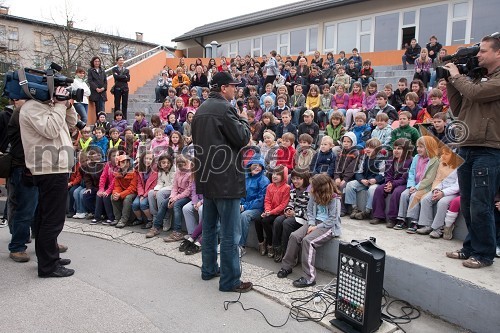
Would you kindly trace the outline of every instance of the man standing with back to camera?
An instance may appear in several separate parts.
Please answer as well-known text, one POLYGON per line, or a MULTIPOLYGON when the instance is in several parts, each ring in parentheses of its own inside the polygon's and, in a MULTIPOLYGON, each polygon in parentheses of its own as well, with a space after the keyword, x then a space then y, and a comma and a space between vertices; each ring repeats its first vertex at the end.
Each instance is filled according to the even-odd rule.
MULTIPOLYGON (((32 99, 25 102, 20 111, 19 119, 22 143, 25 151, 25 158, 26 166, 33 176, 33 182, 38 188, 38 215, 35 221, 34 231, 35 237, 35 250, 38 261, 38 277, 66 277, 74 274, 74 270, 63 266, 71 263, 69 259, 60 260, 57 239, 63 228, 65 222, 68 176, 71 172, 74 162, 74 151, 68 126, 75 126, 77 122, 77 114, 69 100, 58 100, 54 97, 52 101, 43 103, 32 99)), ((69 96, 65 87, 56 87, 55 96, 69 96)))
POLYGON ((462 249, 445 253, 448 257, 456 259, 463 259, 463 266, 470 268, 480 268, 492 265, 496 250, 496 233, 494 213, 494 197, 500 186, 500 36, 497 32, 494 36, 486 36, 481 40, 480 49, 477 55, 479 66, 488 71, 483 78, 472 81, 465 76, 460 74, 456 66, 452 62, 444 66, 450 73, 447 89, 451 108, 455 116, 466 124, 468 136, 460 142, 459 155, 465 160, 458 170, 461 210, 466 222, 468 234, 463 243, 462 249))
POLYGON ((250 141, 251 135, 245 110, 239 114, 229 102, 234 98, 236 87, 239 83, 228 72, 219 72, 214 75, 211 82, 211 91, 208 98, 196 112, 192 125, 192 133, 195 155, 195 170, 196 192, 204 195, 203 222, 203 238, 201 275, 203 280, 209 280, 220 275, 219 290, 223 291, 246 292, 252 290, 252 282, 244 282, 240 281, 241 273, 238 251, 238 246, 241 235, 240 212, 240 199, 246 195, 244 172, 239 167, 242 163, 240 151, 250 141), (220 274, 217 260, 217 225, 220 221, 220 274))

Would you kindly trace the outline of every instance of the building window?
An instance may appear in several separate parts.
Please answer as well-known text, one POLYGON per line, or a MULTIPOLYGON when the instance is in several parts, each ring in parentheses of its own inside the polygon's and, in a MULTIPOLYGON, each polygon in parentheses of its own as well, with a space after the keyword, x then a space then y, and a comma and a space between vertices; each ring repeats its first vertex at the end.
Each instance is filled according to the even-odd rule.
POLYGON ((473 3, 471 23, 471 35, 470 42, 473 43, 479 42, 484 36, 489 35, 498 30, 498 22, 494 19, 498 15, 490 9, 496 7, 494 6, 498 6, 498 0, 483 0, 481 1, 476 1, 473 3))
POLYGON ((371 38, 372 24, 372 20, 373 19, 370 18, 366 19, 362 19, 360 23, 359 47, 359 51, 362 52, 370 52, 371 50, 371 38))
POLYGON ((135 47, 128 46, 124 48, 123 53, 123 57, 126 59, 130 59, 134 57, 136 52, 135 47))
POLYGON ((102 43, 100 45, 100 53, 102 54, 109 55, 111 54, 110 47, 108 44, 102 43))
POLYGON ((357 36, 357 21, 349 21, 347 22, 343 22, 338 24, 337 37, 337 49, 340 53, 340 51, 344 51, 349 54, 353 48, 357 46, 356 44, 357 36))
POLYGON ((261 39, 260 37, 258 38, 254 38, 253 40, 252 57, 260 57, 261 55, 261 39))
POLYGON ((415 23, 416 12, 414 11, 410 11, 408 12, 404 12, 403 15, 403 25, 414 25, 415 23))
POLYGON ((5 26, 1 25, 0 26, 0 46, 2 47, 6 47, 7 45, 7 31, 5 26))
POLYGON ((308 52, 310 53, 314 53, 318 48, 318 41, 317 43, 318 35, 318 29, 316 28, 310 28, 309 31, 309 45, 308 52))
POLYGON ((325 37, 324 44, 324 51, 330 51, 335 52, 335 25, 325 25, 324 30, 324 39, 325 37))
POLYGON ((279 42, 279 46, 277 52, 281 55, 283 56, 288 55, 289 36, 289 34, 287 33, 281 33, 280 36, 279 42))
POLYGON ((374 34, 375 38, 374 43, 374 51, 377 52, 378 51, 393 50, 398 48, 398 35, 399 31, 395 27, 399 27, 399 13, 393 13, 391 14, 381 15, 375 17, 375 29, 374 34))
POLYGON ((244 57, 251 54, 251 40, 249 39, 247 40, 243 40, 238 42, 238 54, 242 57, 244 57))
POLYGON ((464 44, 469 43, 470 37, 470 32, 471 31, 467 32, 467 24, 469 20, 469 3, 467 2, 452 3, 451 35, 451 44, 464 44), (466 35, 469 34, 469 37, 466 35))
POLYGON ((278 37, 275 33, 274 35, 263 36, 262 39, 262 53, 267 55, 270 51, 278 49, 277 48, 277 41, 278 37))
POLYGON ((17 41, 19 38, 18 28, 16 27, 9 27, 8 30, 8 38, 9 40, 13 40, 17 41))
POLYGON ((295 30, 290 32, 290 54, 293 55, 297 55, 301 52, 305 52, 306 50, 307 29, 302 29, 300 30, 295 30))
POLYGON ((422 8, 419 14, 419 35, 418 40, 423 48, 431 36, 436 36, 441 43, 445 43, 447 20, 443 20, 442 17, 447 17, 448 11, 448 4, 440 5, 422 8))

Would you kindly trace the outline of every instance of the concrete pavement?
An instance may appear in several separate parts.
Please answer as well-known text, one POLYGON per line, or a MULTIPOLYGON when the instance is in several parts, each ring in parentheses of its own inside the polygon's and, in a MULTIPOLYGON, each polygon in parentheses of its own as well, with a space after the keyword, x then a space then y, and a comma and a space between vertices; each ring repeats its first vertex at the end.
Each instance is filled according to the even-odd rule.
MULTIPOLYGON (((0 332, 169 332, 174 330, 252 332, 272 329, 259 314, 253 311, 243 311, 239 305, 233 303, 226 312, 222 304, 227 300, 235 300, 239 294, 218 292, 218 280, 201 281, 199 267, 201 260, 200 255, 186 256, 177 250, 178 244, 168 244, 157 238, 146 240, 140 228, 117 229, 103 226, 91 226, 83 222, 68 221, 60 239, 61 243, 68 244, 71 249, 61 257, 73 259, 71 267, 77 271, 73 277, 61 279, 40 279, 36 277, 36 265, 33 245, 28 245, 32 261, 25 264, 15 263, 9 259, 6 245, 9 239, 8 228, 0 229, 0 307, 0 332), (175 261, 188 263, 192 265, 181 264, 175 261)), ((286 292, 293 290, 290 279, 277 279, 275 273, 280 267, 271 260, 260 256, 253 249, 248 249, 248 254, 244 256, 243 269, 244 280, 248 279, 265 287, 286 292)), ((255 307, 264 312, 271 323, 281 325, 286 319, 290 310, 282 305, 290 306, 291 296, 269 291, 263 288, 255 288, 260 292, 252 292, 242 295, 241 300, 246 308, 255 307)), ((421 318, 403 326, 407 332, 460 332, 464 330, 424 314, 421 318)), ((315 332, 326 331, 332 328, 326 319, 321 325, 310 322, 299 323, 291 319, 280 331, 311 330, 315 332)), ((319 273, 318 284, 328 283, 332 278, 331 274, 319 273)), ((397 330, 391 325, 385 324, 380 331, 391 332, 397 330)), ((294 279, 301 275, 298 266, 290 277, 294 279)))

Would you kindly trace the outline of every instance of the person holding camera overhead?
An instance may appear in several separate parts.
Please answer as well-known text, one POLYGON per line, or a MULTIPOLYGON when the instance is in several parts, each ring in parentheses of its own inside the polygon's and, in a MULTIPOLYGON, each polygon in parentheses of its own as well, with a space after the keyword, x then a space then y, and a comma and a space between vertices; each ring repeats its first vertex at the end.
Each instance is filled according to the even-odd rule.
POLYGON ((35 249, 38 261, 38 277, 66 277, 74 274, 74 270, 63 267, 71 263, 70 259, 61 259, 57 239, 63 228, 66 215, 66 207, 60 203, 66 203, 67 197, 68 175, 72 172, 74 151, 69 129, 77 124, 77 114, 69 99, 69 94, 65 87, 57 86, 51 102, 47 103, 32 99, 26 101, 20 110, 19 119, 22 143, 25 153, 26 166, 33 177, 33 184, 38 187, 38 215, 35 220, 34 232, 35 236, 35 249))
POLYGON ((500 34, 496 33, 482 38, 477 55, 479 66, 487 73, 481 77, 472 80, 465 75, 461 75, 455 63, 448 63, 444 67, 449 73, 447 89, 451 109, 458 120, 465 123, 459 146, 458 154, 463 158, 464 162, 458 169, 458 176, 460 191, 460 204, 462 213, 466 222, 468 233, 460 250, 446 253, 447 257, 464 260, 462 265, 469 268, 480 268, 492 265, 496 252, 496 235, 494 211, 496 209, 494 203, 495 196, 500 186, 500 170, 499 165, 500 153, 500 34))
POLYGON ((130 74, 128 69, 124 67, 124 59, 121 55, 116 58, 116 66, 112 68, 113 77, 115 81, 113 95, 114 93, 114 110, 121 110, 123 113, 124 119, 127 119, 128 98, 129 92, 128 82, 130 81, 130 74))
POLYGON ((107 90, 107 80, 104 68, 103 69, 101 59, 97 56, 93 56, 90 62, 90 66, 91 66, 88 70, 88 83, 90 87, 91 93, 89 99, 89 101, 93 102, 95 106, 96 119, 98 118, 97 114, 102 111, 105 111, 105 103, 107 100, 106 92, 107 90))

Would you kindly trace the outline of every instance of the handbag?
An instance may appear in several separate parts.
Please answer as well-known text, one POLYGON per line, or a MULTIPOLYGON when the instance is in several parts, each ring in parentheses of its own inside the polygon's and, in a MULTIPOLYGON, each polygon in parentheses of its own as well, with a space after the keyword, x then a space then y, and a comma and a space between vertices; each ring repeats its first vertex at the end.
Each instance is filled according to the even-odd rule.
POLYGON ((11 170, 12 166, 12 156, 8 153, 0 153, 0 178, 6 178, 10 177, 11 170))

